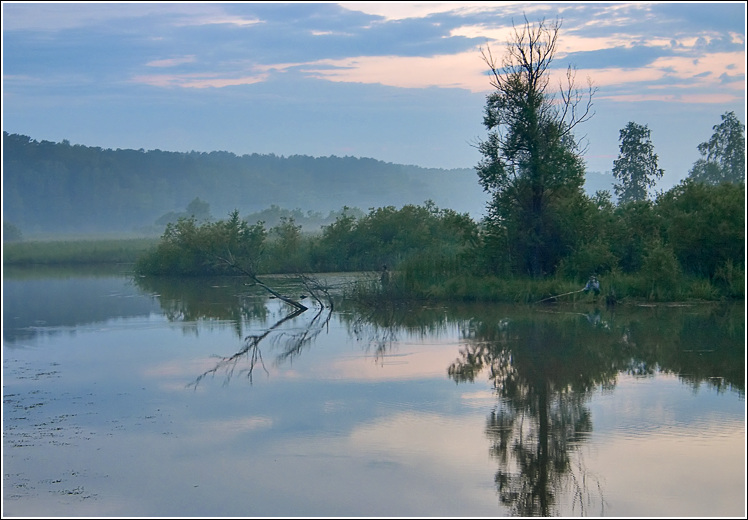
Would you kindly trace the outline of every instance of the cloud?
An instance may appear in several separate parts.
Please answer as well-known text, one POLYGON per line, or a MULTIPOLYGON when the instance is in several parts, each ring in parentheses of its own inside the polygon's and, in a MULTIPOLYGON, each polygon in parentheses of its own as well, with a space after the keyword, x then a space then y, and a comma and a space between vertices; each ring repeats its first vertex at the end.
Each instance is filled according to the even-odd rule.
POLYGON ((220 77, 210 73, 178 74, 139 75, 135 76, 130 80, 134 83, 144 84, 156 87, 167 88, 173 88, 178 87, 191 89, 220 88, 232 86, 249 85, 261 82, 267 80, 267 74, 262 74, 238 77, 220 77))
POLYGON ((146 63, 146 66, 151 67, 172 67, 188 63, 192 63, 196 61, 195 55, 191 55, 178 58, 171 58, 149 61, 151 62, 146 63))
MULTIPOLYGON (((340 3, 339 5, 347 10, 356 11, 379 17, 386 21, 393 21, 416 18, 425 18, 439 13, 462 12, 466 10, 473 12, 488 9, 494 10, 497 6, 496 2, 445 2, 355 2, 353 3, 340 3)), ((501 2, 504 7, 519 2, 501 2)))
POLYGON ((336 82, 371 83, 406 88, 428 88, 432 87, 465 89, 474 92, 487 91, 491 87, 483 73, 485 66, 478 51, 457 54, 426 57, 379 56, 363 56, 334 60, 321 60, 299 66, 300 70, 310 77, 336 82))
MULTIPOLYGON (((212 108, 205 112, 193 111, 193 127, 197 113, 217 128, 190 137, 193 149, 234 146, 237 151, 255 150, 322 155, 349 149, 354 154, 415 164, 453 164, 467 141, 479 134, 483 94, 491 90, 479 49, 488 47, 500 58, 514 22, 561 19, 562 23, 551 86, 556 86, 568 63, 575 64, 580 87, 588 76, 599 89, 596 97, 612 112, 617 101, 628 114, 636 101, 659 101, 671 111, 662 121, 677 119, 676 108, 720 111, 735 110, 742 115, 745 98, 745 8, 743 4, 446 2, 318 3, 7 3, 2 3, 4 87, 5 110, 4 124, 32 135, 81 139, 87 125, 96 140, 104 138, 115 148, 139 135, 139 147, 149 147, 142 132, 123 131, 123 124, 111 126, 111 122, 168 113, 174 118, 188 117, 178 110, 179 101, 212 108), (239 141, 235 132, 225 133, 242 109, 254 113, 263 133, 239 141), (298 128, 313 127, 294 140, 288 139, 288 117, 298 118, 298 128), (410 136, 437 131, 441 137, 438 145, 432 137, 427 144, 409 142, 410 136), (79 109, 74 118, 67 116, 71 106, 79 109), (373 119, 387 130, 374 130, 373 119), (474 121, 464 114, 475 111, 474 121)), ((157 146, 182 149, 188 140, 186 127, 172 124, 157 146)), ((149 123, 153 139, 162 122, 149 123)), ((469 157, 458 164, 475 162, 473 148, 469 157)))
POLYGON ((218 8, 210 4, 166 3, 93 3, 86 2, 58 3, 25 3, 18 3, 3 3, 3 31, 35 31, 56 32, 87 28, 96 29, 105 25, 110 28, 126 28, 136 19, 145 20, 144 27, 152 27, 155 21, 160 21, 167 17, 186 17, 215 14, 218 8))
POLYGON ((201 17, 194 17, 186 18, 177 23, 177 25, 185 26, 208 25, 232 25, 242 27, 246 27, 262 23, 262 20, 255 18, 246 18, 239 16, 235 16, 220 14, 210 14, 212 15, 201 17))

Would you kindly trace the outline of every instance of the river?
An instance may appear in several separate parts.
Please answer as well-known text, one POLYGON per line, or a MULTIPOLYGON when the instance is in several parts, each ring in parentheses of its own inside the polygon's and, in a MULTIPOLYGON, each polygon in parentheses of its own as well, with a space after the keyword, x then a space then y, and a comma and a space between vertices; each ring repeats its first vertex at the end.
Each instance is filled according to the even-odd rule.
POLYGON ((745 347, 744 304, 618 305, 519 305, 387 303, 365 306, 341 297, 350 275, 318 275, 318 281, 329 289, 334 307, 288 279, 271 277, 268 283, 302 301, 309 309, 300 313, 242 278, 178 280, 133 278, 122 269, 5 269, 3 279, 3 516, 422 516, 457 517, 526 516, 746 516, 745 347))

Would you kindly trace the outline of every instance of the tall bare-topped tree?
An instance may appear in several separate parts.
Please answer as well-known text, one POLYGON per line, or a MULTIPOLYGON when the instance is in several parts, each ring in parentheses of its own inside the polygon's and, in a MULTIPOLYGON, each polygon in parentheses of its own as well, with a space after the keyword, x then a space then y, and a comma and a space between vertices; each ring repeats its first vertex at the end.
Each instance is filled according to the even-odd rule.
POLYGON ((575 82, 575 70, 569 65, 557 91, 551 88, 551 67, 557 48, 561 21, 549 23, 543 20, 533 26, 525 17, 524 25, 515 28, 502 61, 498 62, 488 47, 481 53, 489 69, 491 86, 495 89, 487 97, 483 122, 489 132, 488 138, 476 146, 484 157, 476 167, 482 187, 493 196, 488 208, 489 242, 494 250, 489 256, 502 259, 512 270, 528 273, 536 277, 553 270, 570 240, 569 225, 564 224, 564 213, 571 205, 569 200, 583 196, 584 168, 580 143, 573 135, 574 129, 593 115, 592 98, 596 90, 589 81, 586 89, 579 89, 575 82))

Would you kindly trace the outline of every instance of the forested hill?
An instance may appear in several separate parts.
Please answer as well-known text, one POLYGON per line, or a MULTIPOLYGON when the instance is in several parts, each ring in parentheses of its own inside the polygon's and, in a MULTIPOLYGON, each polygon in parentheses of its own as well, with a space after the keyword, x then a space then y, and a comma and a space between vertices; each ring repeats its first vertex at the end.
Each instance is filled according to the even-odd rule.
POLYGON ((336 211, 346 206, 367 210, 374 207, 419 204, 432 199, 438 207, 479 215, 483 213, 486 199, 473 169, 441 170, 394 164, 366 158, 257 155, 237 155, 226 152, 170 152, 158 150, 105 149, 62 142, 37 141, 27 136, 3 132, 3 220, 17 227, 25 236, 48 232, 72 233, 130 232, 150 228, 166 213, 183 211, 196 197, 207 203, 214 218, 223 218, 236 208, 242 216, 274 205, 284 208, 320 212, 336 211))

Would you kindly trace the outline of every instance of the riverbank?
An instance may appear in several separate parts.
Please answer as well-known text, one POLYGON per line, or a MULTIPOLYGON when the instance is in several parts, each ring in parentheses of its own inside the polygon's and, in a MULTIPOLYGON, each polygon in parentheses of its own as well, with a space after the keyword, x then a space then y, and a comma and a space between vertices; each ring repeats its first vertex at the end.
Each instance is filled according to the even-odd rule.
POLYGON ((556 276, 541 279, 523 278, 502 278, 491 276, 471 276, 460 274, 440 281, 410 276, 406 273, 394 273, 387 287, 370 284, 361 287, 359 297, 453 301, 537 304, 570 303, 609 305, 648 302, 714 302, 743 300, 745 292, 743 271, 737 271, 730 276, 713 280, 693 276, 681 275, 667 283, 637 274, 609 273, 599 276, 600 294, 584 291, 585 282, 556 276))
MULTIPOLYGON (((707 302, 741 300, 745 297, 745 282, 743 268, 737 268, 723 271, 712 279, 683 275, 665 280, 641 274, 609 273, 599 275, 601 293, 596 295, 583 291, 584 281, 570 279, 559 276, 537 279, 520 277, 512 278, 501 278, 494 276, 472 276, 464 274, 440 277, 430 272, 397 271, 392 273, 391 282, 383 289, 375 272, 356 289, 357 297, 446 301, 525 303, 529 304, 570 303, 618 304, 646 302, 707 302)), ((158 245, 160 238, 128 238, 124 239, 77 239, 54 241, 22 241, 3 244, 3 265, 7 267, 99 265, 132 264, 140 257, 158 245)))

